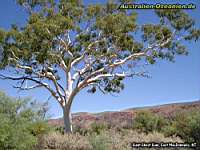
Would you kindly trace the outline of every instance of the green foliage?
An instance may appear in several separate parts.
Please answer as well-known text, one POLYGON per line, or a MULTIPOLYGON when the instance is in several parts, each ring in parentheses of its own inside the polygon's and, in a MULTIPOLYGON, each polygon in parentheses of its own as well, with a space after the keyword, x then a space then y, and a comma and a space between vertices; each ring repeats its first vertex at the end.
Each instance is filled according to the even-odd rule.
POLYGON ((3 149, 17 150, 21 150, 32 149, 35 144, 37 143, 37 139, 31 134, 30 133, 27 128, 28 124, 28 123, 23 120, 18 120, 15 122, 12 121, 4 116, 0 115, 1 122, 0 125, 0 147, 3 149))
POLYGON ((176 134, 176 128, 171 124, 170 124, 166 126, 162 129, 162 133, 167 137, 171 136, 176 134))
POLYGON ((103 9, 101 5, 97 4, 95 5, 89 5, 87 11, 87 16, 85 16, 89 18, 87 19, 100 16, 101 14, 102 9, 103 9))
MULTIPOLYGON (((177 38, 190 41, 198 41, 200 34, 200 30, 195 27, 195 21, 185 12, 181 10, 155 10, 155 14, 159 17, 157 23, 150 23, 142 25, 137 22, 137 13, 133 10, 121 10, 117 8, 121 2, 129 2, 130 0, 109 1, 105 4, 84 5, 80 0, 62 0, 58 1, 54 0, 17 0, 17 4, 25 8, 28 12, 27 24, 23 26, 12 25, 11 29, 7 31, 0 29, 0 47, 2 50, 2 57, 0 65, 1 69, 4 69, 8 66, 17 69, 17 65, 26 65, 33 69, 25 69, 19 72, 32 78, 34 72, 43 73, 46 68, 50 66, 54 70, 53 74, 60 79, 58 73, 60 62, 63 60, 69 67, 71 62, 79 57, 85 55, 84 59, 93 58, 92 66, 82 76, 80 80, 84 79, 93 72, 120 60, 124 59, 133 54, 143 52, 148 49, 147 45, 152 46, 146 55, 140 58, 129 60, 137 62, 143 59, 152 65, 159 59, 166 59, 170 61, 174 61, 174 55, 181 54, 187 55, 188 51, 184 44, 178 42, 177 38), (69 40, 67 35, 75 37, 69 40)), ((108 92, 120 92, 124 87, 121 81, 112 76, 103 79, 97 83, 102 86, 101 91, 108 92)), ((113 73, 114 69, 108 68, 103 71, 102 74, 113 73)), ((127 70, 126 66, 120 65, 123 69, 127 70)), ((84 60, 79 62, 84 65, 84 60)))
MULTIPOLYGON (((60 134, 64 134, 64 127, 62 126, 54 126, 53 129, 54 131, 60 133, 60 134)), ((75 129, 76 129, 76 128, 75 127, 75 129)))
POLYGON ((187 111, 181 112, 177 113, 177 114, 169 126, 164 131, 165 135, 170 136, 172 135, 176 135, 180 137, 187 142, 196 142, 199 147, 200 143, 200 138, 199 140, 200 134, 200 111, 198 110, 194 110, 189 112, 187 111))
POLYGON ((91 129, 93 133, 99 134, 103 131, 107 129, 108 129, 108 127, 106 123, 97 123, 95 122, 91 124, 91 129))
POLYGON ((105 86, 103 87, 105 87, 104 90, 105 91, 109 93, 111 92, 115 93, 119 93, 120 91, 124 89, 124 84, 122 82, 123 78, 120 78, 116 77, 118 78, 108 79, 110 78, 105 78, 104 81, 105 86))
POLYGON ((39 136, 47 133, 52 129, 48 126, 47 122, 42 121, 39 121, 32 123, 29 128, 29 132, 30 130, 32 135, 33 134, 35 136, 39 136))
POLYGON ((41 118, 38 112, 34 110, 32 106, 30 106, 29 100, 19 100, 11 98, 5 95, 4 93, 0 92, 0 141, 0 145, 1 149, 18 150, 25 150, 29 149, 31 150, 36 143, 37 143, 37 139, 36 135, 42 134, 46 132, 43 131, 47 131, 47 124, 43 122, 40 118, 41 118))
POLYGON ((140 111, 142 112, 138 112, 137 116, 134 118, 133 123, 133 129, 135 129, 141 132, 148 133, 153 132, 155 131, 160 132, 165 125, 166 127, 167 122, 163 117, 152 113, 148 111, 140 111))
POLYGON ((188 14, 185 13, 181 10, 176 9, 178 10, 176 10, 174 9, 169 11, 167 10, 156 10, 157 15, 161 18, 162 23, 165 23, 165 21, 169 20, 172 27, 173 27, 178 30, 186 30, 190 28, 194 25, 194 20, 191 19, 188 14))

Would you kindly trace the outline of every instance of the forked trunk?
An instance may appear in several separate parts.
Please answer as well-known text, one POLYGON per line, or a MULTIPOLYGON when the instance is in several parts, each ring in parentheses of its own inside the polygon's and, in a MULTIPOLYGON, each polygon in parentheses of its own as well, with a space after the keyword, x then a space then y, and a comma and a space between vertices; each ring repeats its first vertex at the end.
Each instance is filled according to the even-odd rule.
POLYGON ((73 132, 72 123, 72 119, 71 115, 70 108, 66 107, 63 108, 63 112, 64 126, 64 133, 72 133, 73 132))

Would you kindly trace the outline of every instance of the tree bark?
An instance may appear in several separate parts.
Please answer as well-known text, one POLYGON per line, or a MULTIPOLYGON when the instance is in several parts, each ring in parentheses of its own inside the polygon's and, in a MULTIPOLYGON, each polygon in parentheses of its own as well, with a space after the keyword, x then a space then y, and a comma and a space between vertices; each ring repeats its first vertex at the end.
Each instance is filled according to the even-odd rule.
POLYGON ((72 133, 73 132, 72 123, 72 119, 70 109, 70 107, 64 106, 63 110, 63 114, 64 126, 64 133, 72 133))
POLYGON ((63 112, 64 128, 64 133, 73 133, 72 121, 71 110, 72 103, 74 99, 74 98, 79 91, 79 88, 75 88, 71 93, 69 97, 66 101, 67 101, 67 103, 64 107, 63 105, 63 112))

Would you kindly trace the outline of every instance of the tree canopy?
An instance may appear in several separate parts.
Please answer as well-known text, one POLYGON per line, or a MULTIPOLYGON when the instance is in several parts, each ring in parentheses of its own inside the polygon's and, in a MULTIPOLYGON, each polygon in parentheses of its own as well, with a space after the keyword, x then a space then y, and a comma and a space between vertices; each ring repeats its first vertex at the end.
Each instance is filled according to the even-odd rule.
POLYGON ((0 47, 2 54, 0 66, 2 70, 7 69, 11 69, 14 76, 10 76, 1 74, 1 79, 9 79, 18 81, 15 87, 23 90, 27 90, 42 87, 46 88, 57 101, 63 106, 70 108, 74 96, 81 90, 86 87, 92 87, 89 91, 93 93, 98 89, 104 93, 117 92, 124 88, 123 81, 124 77, 142 76, 147 77, 146 72, 138 71, 135 66, 139 62, 153 64, 159 59, 164 59, 173 61, 175 55, 183 54, 184 55, 189 53, 183 41, 198 41, 200 34, 200 30, 195 27, 195 22, 185 11, 178 9, 165 9, 153 10, 158 19, 157 23, 138 24, 137 19, 139 13, 134 10, 129 10, 119 9, 119 5, 123 2, 132 2, 130 1, 120 1, 112 2, 110 1, 105 4, 99 4, 85 5, 79 0, 17 0, 17 4, 21 6, 27 11, 28 15, 26 24, 22 27, 13 24, 9 31, 0 28, 0 47))

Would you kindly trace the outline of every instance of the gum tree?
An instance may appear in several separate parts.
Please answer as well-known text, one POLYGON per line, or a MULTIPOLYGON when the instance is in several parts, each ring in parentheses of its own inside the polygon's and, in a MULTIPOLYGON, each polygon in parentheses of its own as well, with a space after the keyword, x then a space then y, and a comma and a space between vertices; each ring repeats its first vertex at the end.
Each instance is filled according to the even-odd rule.
POLYGON ((27 20, 24 26, 12 25, 9 31, 2 29, 0 30, 1 68, 1 79, 16 80, 15 88, 22 90, 29 90, 37 88, 43 88, 49 91, 52 96, 60 105, 63 110, 65 132, 72 132, 71 117, 70 111, 72 103, 76 95, 84 88, 89 88, 88 91, 93 93, 97 90, 107 93, 118 92, 123 89, 123 79, 136 76, 148 76, 143 72, 137 68, 137 64, 153 64, 159 59, 164 59, 172 61, 176 54, 188 54, 186 47, 182 43, 185 41, 195 41, 199 39, 200 32, 195 26, 194 20, 182 10, 155 10, 154 13, 157 17, 157 24, 150 23, 141 25, 137 23, 137 14, 135 10, 127 10, 119 9, 119 4, 123 1, 118 1, 117 3, 111 2, 104 4, 83 5, 80 0, 61 0, 57 1, 53 0, 17 0, 17 4, 21 6, 28 14, 27 20), (6 70, 6 74, 2 73, 6 70))

